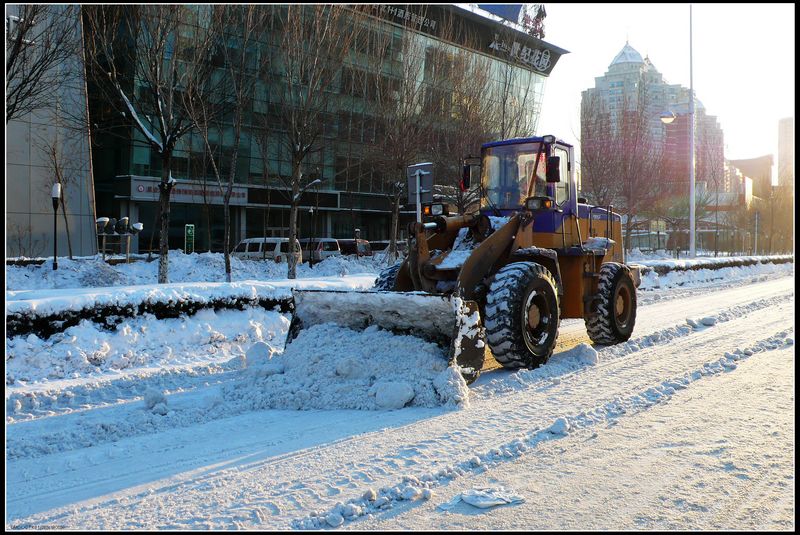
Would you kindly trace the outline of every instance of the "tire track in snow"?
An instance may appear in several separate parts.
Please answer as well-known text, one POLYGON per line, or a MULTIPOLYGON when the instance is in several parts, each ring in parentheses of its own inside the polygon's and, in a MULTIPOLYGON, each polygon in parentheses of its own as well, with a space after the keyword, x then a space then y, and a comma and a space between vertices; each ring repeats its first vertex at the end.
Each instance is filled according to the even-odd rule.
MULTIPOLYGON (((429 444, 432 457, 438 454, 435 450, 435 446, 440 445, 442 441, 446 442, 445 446, 449 448, 452 444, 448 441, 454 441, 459 433, 461 439, 470 437, 470 432, 465 430, 462 434, 458 430, 452 430, 452 425, 450 430, 445 436, 440 433, 437 437, 439 442, 430 440, 426 438, 426 440, 420 440, 420 438, 428 435, 421 435, 417 432, 417 441, 409 444, 402 440, 397 441, 394 435, 398 434, 402 435, 403 428, 397 428, 388 430, 393 433, 382 441, 388 448, 395 447, 398 442, 402 442, 404 448, 409 448, 419 446, 418 451, 423 453, 429 444)), ((359 442, 367 440, 372 440, 375 433, 366 433, 366 434, 341 441, 337 443, 336 449, 346 452, 339 458, 338 463, 322 463, 322 466, 337 466, 345 469, 352 465, 346 464, 349 457, 348 451, 352 452, 354 447, 358 447, 359 442)), ((352 477, 357 471, 351 472, 340 472, 333 477, 327 480, 328 482, 339 481, 346 481, 350 484, 359 484, 363 485, 364 478, 360 476, 352 477)), ((452 418, 446 415, 425 421, 421 425, 426 425, 429 423, 436 423, 436 420, 443 419, 450 420, 453 418, 460 419, 472 416, 471 412, 477 412, 483 410, 483 406, 478 406, 475 411, 469 411, 465 413, 456 414, 452 418)), ((283 493, 292 485, 289 485, 289 479, 282 479, 274 474, 269 476, 269 481, 275 481, 276 486, 280 488, 283 493)), ((325 493, 321 489, 316 489, 310 485, 305 487, 296 489, 296 492, 311 495, 315 495, 319 497, 324 497, 325 493)), ((371 461, 377 461, 379 469, 381 462, 386 458, 377 458, 373 457, 367 460, 361 465, 357 465, 360 467, 366 466, 371 468, 371 461)), ((324 445, 326 446, 321 447, 311 455, 305 457, 314 458, 318 454, 324 458, 328 444, 324 445)), ((285 462, 294 464, 298 460, 298 456, 289 455, 285 457, 285 462)), ((521 415, 512 422, 519 426, 522 420, 529 419, 529 415, 521 415)), ((262 491, 271 497, 274 497, 276 502, 280 502, 280 492, 272 494, 268 491, 262 491)), ((412 425, 402 426, 412 431, 414 427, 419 427, 420 424, 410 424, 412 425)), ((389 468, 383 472, 387 474, 395 473, 399 470, 389 468)), ((258 470, 258 463, 255 463, 252 467, 253 474, 257 474, 258 470)), ((745 321, 741 330, 745 330, 752 322, 745 321)), ((375 471, 364 470, 365 475, 374 474, 375 471)), ((312 472, 302 472, 307 473, 312 477, 316 477, 312 466, 312 472)), ((250 485, 250 481, 246 480, 239 483, 250 485)), ((273 466, 276 472, 280 472, 280 467, 273 466)), ((284 506, 283 509, 295 509, 298 507, 288 507, 284 506)), ((527 392, 523 392, 518 399, 523 398, 527 392)), ((297 472, 294 472, 295 477, 294 481, 297 481, 297 472)), ((417 460, 423 454, 417 453, 417 460)), ((715 329, 708 329, 705 333, 713 331, 715 329)), ((401 460, 395 457, 392 462, 401 460)), ((757 288, 752 290, 758 295, 757 288)), ((697 334, 702 336, 704 332, 698 332, 697 334)), ((338 487, 340 488, 344 485, 337 483, 338 487)), ((724 322, 718 326, 725 327, 724 322)), ((379 477, 373 477, 376 481, 380 479, 379 477)), ((308 459, 304 459, 304 463, 309 462, 308 459)), ((262 482, 266 479, 262 475, 262 482)), ((528 430, 530 427, 530 422, 528 422, 528 430)), ((683 348, 689 345, 684 344, 683 348)), ((436 430, 434 427, 434 437, 436 430)), ((429 460, 425 458, 425 463, 429 460)), ((683 337, 687 339, 692 337, 683 337)), ((300 503, 308 503, 306 502, 297 502, 300 503)), ((321 501, 318 497, 317 501, 321 501)), ((635 353, 630 354, 635 356, 635 353)), ((491 434, 489 438, 491 441, 491 434)), ((318 462, 317 466, 320 466, 318 462)))
POLYGON ((686 389, 694 382, 737 369, 737 361, 743 360, 757 353, 778 349, 793 344, 792 331, 786 330, 761 340, 749 347, 725 353, 720 359, 707 362, 687 374, 679 375, 652 385, 629 396, 598 406, 587 412, 566 415, 558 418, 548 427, 533 429, 524 436, 450 465, 437 471, 424 474, 420 477, 406 476, 395 486, 381 488, 378 492, 367 488, 361 498, 353 498, 326 511, 295 520, 290 525, 295 529, 317 529, 340 526, 363 516, 388 511, 399 503, 431 499, 433 490, 458 478, 490 470, 500 464, 516 460, 535 448, 542 442, 560 439, 571 433, 613 422, 619 418, 633 416, 661 404, 669 402, 676 391, 686 389))
MULTIPOLYGON (((750 317, 744 317, 696 333, 697 337, 684 337, 669 346, 670 358, 659 358, 658 348, 647 348, 642 360, 654 369, 639 370, 627 364, 619 368, 634 378, 649 372, 650 378, 630 382, 618 377, 609 383, 607 373, 595 374, 594 380, 573 389, 563 387, 549 393, 523 392, 474 404, 472 410, 444 414, 399 427, 352 436, 329 447, 325 446, 286 455, 277 464, 268 459, 249 464, 246 470, 215 472, 199 488, 191 475, 172 495, 157 492, 139 497, 123 498, 124 512, 112 503, 97 506, 93 503, 72 514, 72 523, 91 518, 101 510, 111 526, 117 525, 116 515, 140 520, 144 512, 162 508, 165 498, 173 505, 192 504, 191 508, 204 507, 195 517, 209 513, 204 506, 211 500, 218 504, 214 513, 218 527, 232 527, 242 522, 247 526, 287 526, 287 514, 310 511, 333 502, 337 496, 356 495, 357 489, 389 483, 388 489, 398 485, 392 474, 403 472, 419 481, 431 473, 431 467, 443 467, 443 476, 457 474, 458 463, 472 458, 488 444, 498 444, 482 453, 505 459, 503 448, 511 454, 533 429, 545 429, 564 414, 579 418, 591 417, 594 413, 583 411, 579 407, 593 407, 600 411, 617 398, 624 401, 632 391, 644 395, 640 403, 659 397, 658 388, 665 380, 682 377, 681 372, 717 362, 710 357, 725 347, 748 346, 752 341, 746 331, 755 325, 750 317), (239 510, 256 501, 275 505, 281 513, 255 522, 242 520, 239 510), (418 465, 405 467, 400 455, 389 453, 396 449, 407 451, 416 450, 418 465), (246 489, 245 504, 233 498, 241 489, 246 489), (706 348, 706 352, 690 352, 696 345, 706 348), (598 393, 604 396, 600 400, 580 399, 587 396, 596 398, 598 393), (506 411, 497 423, 497 411, 506 411), (368 475, 374 482, 365 481, 361 473, 368 475), (429 445, 427 458, 421 458, 429 445), (518 437, 509 441, 507 436, 518 437)), ((759 324, 761 331, 776 332, 787 327, 784 310, 778 310, 759 324)), ((414 479, 408 479, 400 489, 407 496, 418 497, 414 479)), ((139 523, 139 526, 161 526, 165 524, 139 523)), ((158 521, 169 522, 165 516, 158 521)))
MULTIPOLYGON (((579 376, 592 368, 576 361, 562 362, 557 352, 546 365, 533 370, 522 370, 514 372, 510 381, 508 377, 488 380, 485 384, 473 386, 473 392, 481 396, 490 396, 522 390, 541 385, 545 389, 567 380, 578 380, 579 376)), ((629 357, 647 348, 669 344, 682 337, 690 336, 705 327, 694 328, 685 322, 683 324, 675 325, 634 338, 624 343, 612 346, 597 346, 600 357, 596 370, 610 365, 618 359, 629 357)), ((747 305, 738 305, 724 309, 714 313, 703 315, 714 317, 718 323, 723 323, 757 311, 784 303, 794 299, 791 295, 761 299, 747 305)))

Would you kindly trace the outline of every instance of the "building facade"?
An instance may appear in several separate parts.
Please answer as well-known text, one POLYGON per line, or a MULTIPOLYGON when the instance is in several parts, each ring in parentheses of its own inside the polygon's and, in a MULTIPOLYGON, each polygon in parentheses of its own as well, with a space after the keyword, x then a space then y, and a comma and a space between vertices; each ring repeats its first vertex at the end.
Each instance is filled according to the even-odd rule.
MULTIPOLYGON (((440 51, 453 55, 466 53, 487 63, 490 83, 485 89, 485 97, 500 100, 525 115, 526 133, 533 134, 538 120, 545 82, 564 50, 525 34, 519 27, 476 8, 451 5, 413 6, 373 5, 365 21, 372 33, 385 36, 390 51, 377 82, 391 84, 401 71, 400 66, 408 61, 419 66, 419 84, 430 84, 437 74, 428 66, 440 51), (482 37, 468 44, 459 40, 459 32, 444 35, 445 20, 482 37)), ((358 228, 363 239, 388 240, 391 218, 387 170, 368 165, 362 159, 385 127, 384 118, 370 112, 373 97, 362 51, 355 49, 343 66, 331 88, 337 95, 336 104, 322 120, 322 138, 317 149, 304 162, 303 173, 321 179, 319 186, 304 192, 300 198, 299 235, 350 239, 358 228)), ((277 66, 268 83, 258 91, 247 113, 254 121, 244 123, 230 207, 234 241, 248 237, 288 235, 289 219, 289 194, 284 181, 292 172, 290 157, 279 141, 280 128, 269 134, 272 141, 266 147, 257 140, 255 119, 281 115, 269 84, 288 83, 277 66)), ((152 231, 157 228, 158 186, 162 169, 159 156, 132 126, 125 135, 92 140, 98 216, 127 217, 146 226, 132 247, 141 252, 158 247, 152 231)), ((177 183, 171 197, 170 248, 183 248, 184 224, 195 224, 195 250, 221 250, 223 234, 223 204, 215 182, 209 175, 201 138, 193 132, 177 143, 170 170, 177 183)), ((280 59, 279 39, 271 39, 259 45, 259 51, 280 59)), ((215 144, 227 169, 232 163, 224 160, 231 136, 224 130, 215 144)), ((100 115, 103 102, 90 88, 90 112, 100 115)), ((276 12, 268 34, 279 34, 280 6, 267 7, 276 12)), ((403 218, 410 221, 413 211, 403 211, 403 218)))
MULTIPOLYGON (((641 115, 647 131, 647 141, 658 147, 652 152, 662 158, 662 173, 653 179, 670 186, 667 191, 688 191, 690 152, 689 89, 676 84, 668 84, 648 56, 644 58, 627 42, 611 63, 603 76, 595 78, 595 87, 582 91, 582 157, 592 157, 583 150, 591 151, 606 138, 621 130, 624 124, 639 120, 641 115), (675 120, 666 125, 660 118, 671 111, 675 120)), ((707 114, 702 103, 695 98, 695 164, 696 182, 708 189, 722 188, 724 184, 724 146, 723 133, 716 118, 707 114)), ((644 143, 644 134, 640 134, 637 142, 644 143)))
MULTIPOLYGON (((59 81, 49 96, 51 104, 8 120, 6 126, 5 200, 6 204, 6 257, 35 257, 52 255, 56 235, 59 257, 71 253, 76 256, 92 255, 97 252, 94 189, 89 138, 86 132, 87 118, 86 88, 81 59, 77 56, 60 63, 43 76, 43 83, 51 84, 55 79, 59 81), (63 201, 59 205, 54 232, 54 213, 51 196, 52 186, 57 180, 62 182, 63 201)), ((56 5, 34 29, 33 34, 42 38, 54 16, 71 19, 57 21, 60 30, 76 32, 69 39, 79 40, 81 29, 78 11, 56 5)), ((6 5, 7 39, 13 39, 17 30, 16 21, 20 15, 21 5, 6 5)), ((37 56, 35 51, 29 56, 35 64, 37 56)), ((39 47, 35 39, 26 46, 39 47)))
POLYGON ((778 138, 778 185, 790 189, 794 188, 794 122, 793 117, 779 119, 778 138))

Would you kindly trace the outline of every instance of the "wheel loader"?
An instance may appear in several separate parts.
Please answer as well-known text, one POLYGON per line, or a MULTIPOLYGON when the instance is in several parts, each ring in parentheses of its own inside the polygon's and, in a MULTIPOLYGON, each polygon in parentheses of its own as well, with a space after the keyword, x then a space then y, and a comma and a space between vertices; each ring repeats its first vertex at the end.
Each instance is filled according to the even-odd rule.
POLYGON ((484 143, 480 158, 466 158, 461 187, 467 190, 479 176, 480 205, 475 213, 450 216, 446 205, 426 204, 421 218, 409 225, 409 253, 403 261, 381 272, 372 292, 295 291, 295 327, 330 321, 357 329, 375 324, 394 331, 412 334, 448 346, 450 359, 469 384, 476 379, 484 366, 487 352, 505 368, 534 368, 546 362, 554 350, 561 318, 583 318, 591 341, 597 344, 615 344, 628 340, 634 329, 640 273, 639 266, 625 264, 620 216, 609 206, 592 206, 578 196, 573 147, 551 135, 484 143))

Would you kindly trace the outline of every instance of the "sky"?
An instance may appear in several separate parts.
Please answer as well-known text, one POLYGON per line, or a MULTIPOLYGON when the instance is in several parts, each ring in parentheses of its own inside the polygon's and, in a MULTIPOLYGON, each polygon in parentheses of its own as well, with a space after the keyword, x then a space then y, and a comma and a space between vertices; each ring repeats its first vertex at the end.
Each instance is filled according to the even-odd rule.
MULTIPOLYGON (((705 107, 707 114, 716 116, 724 133, 725 157, 729 159, 749 158, 772 153, 777 158, 778 120, 794 116, 795 86, 795 9, 793 4, 692 4, 693 41, 693 73, 695 94, 705 107)), ((667 82, 689 87, 689 4, 584 4, 546 3, 545 41, 571 52, 560 58, 547 81, 537 133, 555 135, 567 141, 577 142, 580 130, 579 116, 581 91, 594 86, 594 78, 603 76, 626 41, 643 56, 647 55, 667 82)))

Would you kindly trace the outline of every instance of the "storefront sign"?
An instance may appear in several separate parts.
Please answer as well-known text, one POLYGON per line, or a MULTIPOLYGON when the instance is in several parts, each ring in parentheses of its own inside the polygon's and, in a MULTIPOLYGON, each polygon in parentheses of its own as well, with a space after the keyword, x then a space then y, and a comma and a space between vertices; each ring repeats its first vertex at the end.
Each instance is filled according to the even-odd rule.
POLYGON ((547 72, 551 64, 551 52, 547 49, 530 48, 514 40, 510 45, 498 33, 494 33, 494 39, 488 47, 499 53, 507 56, 513 60, 524 64, 542 73, 547 72))
POLYGON ((381 15, 396 21, 407 21, 420 27, 434 31, 437 25, 437 21, 420 14, 414 13, 405 7, 392 5, 375 5, 374 9, 378 10, 381 15))
MULTIPOLYGON (((170 202, 178 203, 222 205, 224 192, 215 184, 203 184, 198 182, 178 180, 171 190, 170 197, 170 202)), ((134 176, 118 177, 118 180, 130 179, 130 199, 137 201, 158 201, 160 180, 148 177, 134 176)), ((234 185, 230 200, 230 206, 242 206, 247 204, 247 188, 234 185)))

